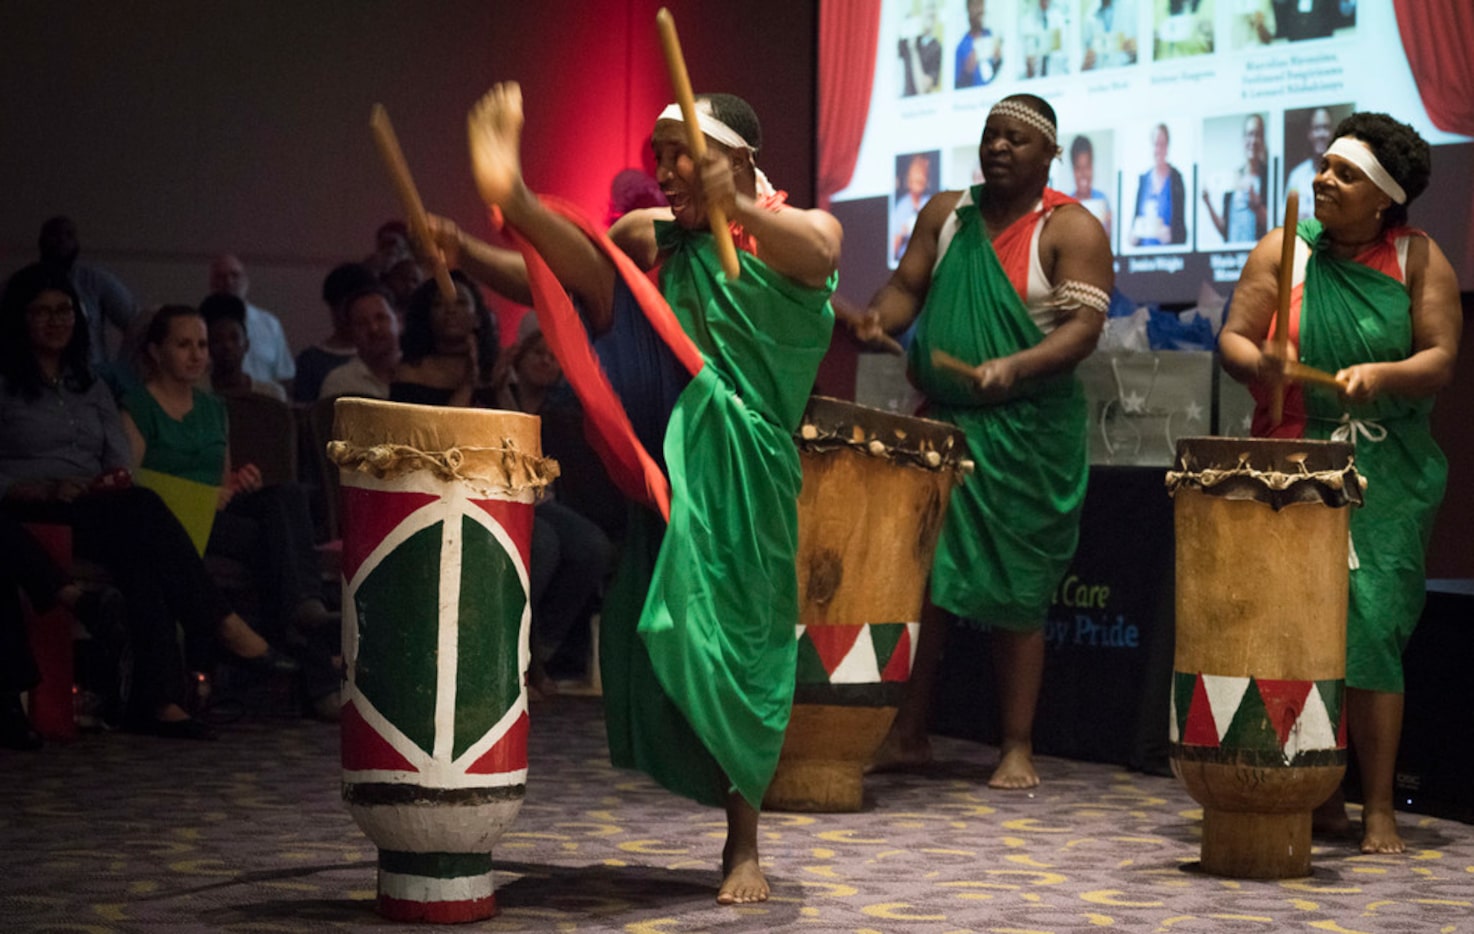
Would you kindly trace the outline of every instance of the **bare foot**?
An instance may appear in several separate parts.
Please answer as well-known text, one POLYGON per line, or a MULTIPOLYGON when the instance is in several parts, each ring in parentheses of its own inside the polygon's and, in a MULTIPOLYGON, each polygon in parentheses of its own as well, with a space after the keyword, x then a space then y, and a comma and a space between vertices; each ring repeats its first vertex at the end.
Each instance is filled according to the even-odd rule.
POLYGON ((524 120, 519 83, 510 81, 494 85, 473 107, 468 115, 468 132, 473 172, 481 196, 488 205, 504 205, 522 185, 520 169, 520 134, 524 120))
POLYGON ((933 759, 929 738, 924 735, 918 740, 905 739, 893 732, 886 737, 881 746, 865 769, 866 773, 881 773, 891 771, 902 771, 923 768, 931 764, 933 759))
POLYGON ((1373 854, 1395 854, 1405 852, 1406 846, 1397 829, 1394 812, 1368 808, 1363 809, 1363 835, 1360 848, 1362 853, 1373 854))
POLYGON ((988 782, 988 787, 997 789, 1018 790, 1033 788, 1041 783, 1033 764, 1031 748, 1024 746, 1005 747, 1001 753, 999 762, 988 782))
POLYGON ((723 865, 724 878, 716 898, 717 903, 723 905, 752 903, 766 901, 770 893, 770 888, 760 868, 757 852, 745 850, 728 856, 724 854, 723 865))

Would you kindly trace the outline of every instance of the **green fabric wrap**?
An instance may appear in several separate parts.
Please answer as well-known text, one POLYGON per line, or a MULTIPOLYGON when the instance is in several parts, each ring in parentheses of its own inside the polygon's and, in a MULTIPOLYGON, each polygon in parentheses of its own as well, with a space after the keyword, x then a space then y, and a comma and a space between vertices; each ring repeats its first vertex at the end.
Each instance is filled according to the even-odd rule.
MULTIPOLYGON (((1352 432, 1357 471, 1368 480, 1364 506, 1351 512, 1351 541, 1358 566, 1351 569, 1348 626, 1347 686, 1401 694, 1404 686, 1401 653, 1420 616, 1426 593, 1424 557, 1434 518, 1446 487, 1447 461, 1429 431, 1433 398, 1411 399, 1387 395, 1367 405, 1349 406, 1349 419, 1381 425, 1387 436, 1378 442, 1358 431, 1352 432)), ((1300 223, 1298 234, 1312 246, 1306 267, 1300 326, 1300 360, 1330 373, 1359 363, 1399 361, 1412 355, 1413 339, 1410 296, 1405 284, 1365 265, 1333 256, 1326 247, 1319 221, 1309 220, 1300 223)), ((1347 409, 1333 391, 1306 383, 1307 437, 1326 440, 1339 426, 1347 409)))
POLYGON ((637 507, 604 614, 600 650, 613 763, 643 770, 669 789, 704 803, 721 806, 732 789, 758 807, 775 770, 795 687, 797 605, 797 499, 802 477, 793 431, 797 428, 820 361, 829 345, 834 315, 828 304, 836 276, 820 289, 806 288, 773 271, 757 258, 740 252, 741 276, 735 283, 723 277, 710 235, 661 224, 660 243, 670 251, 659 274, 663 294, 707 363, 681 394, 671 414, 663 446, 672 491, 670 525, 662 536, 659 516, 637 507))
POLYGON ((1078 544, 1079 518, 1088 478, 1087 415, 1083 391, 1072 371, 1014 387, 1014 397, 1000 404, 982 403, 969 382, 932 365, 932 351, 938 348, 970 364, 1006 356, 1038 344, 1044 337, 1006 274, 988 238, 975 204, 958 209, 960 226, 935 271, 910 351, 911 378, 927 398, 926 416, 958 426, 965 432, 976 470, 953 490, 933 564, 931 594, 934 604, 962 618, 1015 631, 1038 630, 1078 544))

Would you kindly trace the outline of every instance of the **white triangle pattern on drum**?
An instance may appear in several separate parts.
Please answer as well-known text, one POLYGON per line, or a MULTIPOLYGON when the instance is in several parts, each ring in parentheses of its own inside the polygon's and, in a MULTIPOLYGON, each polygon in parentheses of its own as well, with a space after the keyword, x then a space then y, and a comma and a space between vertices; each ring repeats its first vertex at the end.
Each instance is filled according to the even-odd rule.
POLYGON ((830 684, 872 684, 880 681, 880 674, 869 625, 864 624, 852 647, 840 664, 830 675, 830 684))
POLYGON ((1221 744, 1231 724, 1251 679, 1247 676, 1221 676, 1202 674, 1202 679, 1211 710, 1218 739, 1221 744))
POLYGON ((1287 763, 1292 761, 1297 754, 1304 751, 1337 749, 1337 738, 1318 686, 1309 691, 1303 708, 1285 743, 1284 752, 1287 763))

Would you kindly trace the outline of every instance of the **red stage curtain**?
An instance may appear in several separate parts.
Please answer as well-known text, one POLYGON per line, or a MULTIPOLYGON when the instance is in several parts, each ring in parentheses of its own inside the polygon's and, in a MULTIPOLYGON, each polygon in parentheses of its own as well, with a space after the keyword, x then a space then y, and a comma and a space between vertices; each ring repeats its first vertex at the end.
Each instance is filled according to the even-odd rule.
POLYGON ((881 12, 881 0, 821 0, 819 28, 819 111, 817 117, 817 205, 822 208, 828 208, 831 195, 844 189, 851 179, 865 128, 875 71, 881 12))
MULTIPOLYGON (((1467 0, 1394 0, 1398 27, 1411 70, 1427 113, 1435 126, 1447 132, 1474 136, 1474 4, 1467 0)), ((1474 269, 1474 232, 1471 231, 1467 264, 1474 269)))

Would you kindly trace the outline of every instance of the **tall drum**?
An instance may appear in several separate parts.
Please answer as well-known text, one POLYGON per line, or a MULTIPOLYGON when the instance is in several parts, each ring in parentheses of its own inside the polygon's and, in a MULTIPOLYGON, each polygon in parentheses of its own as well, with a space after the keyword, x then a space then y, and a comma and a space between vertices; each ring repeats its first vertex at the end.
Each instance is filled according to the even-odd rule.
POLYGON ((520 810, 526 780, 528 712, 523 676, 529 660, 528 566, 535 494, 556 475, 556 464, 541 458, 537 417, 496 411, 418 406, 359 399, 337 401, 330 456, 341 470, 342 490, 345 690, 342 714, 342 795, 353 818, 378 848, 378 910, 396 921, 466 922, 496 913, 490 849, 520 810))
POLYGON ((1362 502, 1362 487, 1350 443, 1228 438, 1187 438, 1178 441, 1175 466, 1166 479, 1174 497, 1176 548, 1176 641, 1170 734, 1173 770, 1204 809, 1201 865, 1206 872, 1240 878, 1291 878, 1310 873, 1311 814, 1340 784, 1347 759, 1344 708, 1350 507, 1362 502))
POLYGON ((793 709, 777 770, 764 799, 765 808, 801 811, 857 811, 863 802, 863 768, 871 760, 890 727, 910 673, 923 599, 939 532, 952 487, 970 467, 964 433, 946 424, 891 414, 818 395, 810 400, 798 437, 804 481, 798 505, 797 577, 800 600, 797 679, 793 709))

